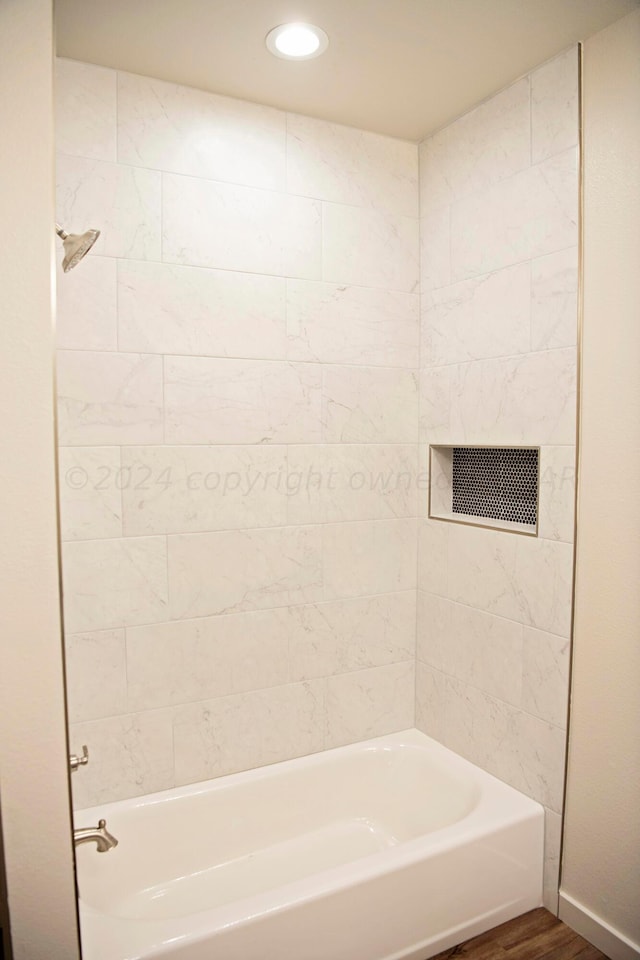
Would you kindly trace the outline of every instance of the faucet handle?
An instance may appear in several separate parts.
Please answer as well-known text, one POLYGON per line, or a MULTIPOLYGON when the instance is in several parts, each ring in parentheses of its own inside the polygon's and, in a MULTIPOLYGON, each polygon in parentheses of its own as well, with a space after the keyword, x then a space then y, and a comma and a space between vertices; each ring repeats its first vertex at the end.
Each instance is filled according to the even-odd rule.
POLYGON ((82 755, 78 756, 74 754, 69 757, 69 764, 72 772, 76 771, 78 767, 88 764, 89 760, 89 754, 87 745, 83 745, 82 750, 82 755))

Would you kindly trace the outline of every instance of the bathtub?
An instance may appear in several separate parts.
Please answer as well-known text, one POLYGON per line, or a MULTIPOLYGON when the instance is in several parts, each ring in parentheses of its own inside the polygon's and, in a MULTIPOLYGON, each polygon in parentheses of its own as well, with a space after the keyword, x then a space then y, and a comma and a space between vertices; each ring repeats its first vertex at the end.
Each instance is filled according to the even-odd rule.
POLYGON ((120 845, 101 855, 91 843, 77 848, 80 918, 84 960, 129 960, 155 957, 188 960, 420 960, 542 904, 543 807, 456 755, 415 729, 199 784, 76 812, 75 827, 92 826, 103 816, 120 845))

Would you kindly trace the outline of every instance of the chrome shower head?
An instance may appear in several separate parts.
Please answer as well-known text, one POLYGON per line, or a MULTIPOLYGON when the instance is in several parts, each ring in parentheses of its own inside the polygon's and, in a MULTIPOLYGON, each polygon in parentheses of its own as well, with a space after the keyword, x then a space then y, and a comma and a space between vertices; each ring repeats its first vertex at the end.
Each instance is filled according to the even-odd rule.
POLYGON ((100 230, 91 229, 80 235, 70 234, 63 230, 58 223, 56 225, 56 233, 62 238, 64 247, 65 255, 62 265, 64 273, 68 272, 79 263, 92 247, 100 235, 100 230))

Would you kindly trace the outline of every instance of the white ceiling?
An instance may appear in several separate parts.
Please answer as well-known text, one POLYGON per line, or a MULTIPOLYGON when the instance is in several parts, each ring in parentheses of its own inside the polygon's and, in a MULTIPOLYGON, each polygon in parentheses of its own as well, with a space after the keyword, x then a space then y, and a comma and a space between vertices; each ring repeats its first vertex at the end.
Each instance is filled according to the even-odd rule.
POLYGON ((415 141, 450 121, 536 65, 626 14, 639 4, 640 0, 55 0, 58 55, 155 77, 415 141), (264 37, 273 26, 298 19, 319 25, 330 35, 330 48, 321 58, 302 62, 278 60, 265 49, 264 37))

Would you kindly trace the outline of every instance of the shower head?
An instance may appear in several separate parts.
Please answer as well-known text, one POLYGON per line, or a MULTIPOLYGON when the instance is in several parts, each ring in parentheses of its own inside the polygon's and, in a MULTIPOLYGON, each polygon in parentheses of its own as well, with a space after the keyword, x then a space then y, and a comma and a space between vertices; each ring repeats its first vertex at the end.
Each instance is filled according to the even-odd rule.
POLYGON ((65 273, 68 272, 79 263, 92 247, 100 234, 99 230, 91 229, 80 235, 70 234, 63 230, 61 226, 56 223, 56 233, 62 238, 64 247, 65 254, 62 265, 65 273))

